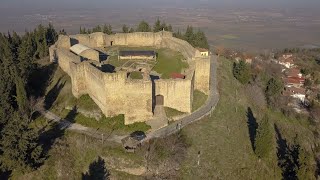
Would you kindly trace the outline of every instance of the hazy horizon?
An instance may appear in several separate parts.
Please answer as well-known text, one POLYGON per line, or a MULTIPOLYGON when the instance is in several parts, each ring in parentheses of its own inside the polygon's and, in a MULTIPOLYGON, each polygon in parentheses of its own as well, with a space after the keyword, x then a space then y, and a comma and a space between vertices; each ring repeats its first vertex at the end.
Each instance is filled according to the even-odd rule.
POLYGON ((83 0, 57 0, 53 1, 47 0, 27 0, 29 1, 21 0, 4 0, 1 3, 1 9, 12 8, 45 8, 43 7, 52 8, 60 8, 58 7, 67 8, 78 8, 82 7, 91 8, 124 7, 152 7, 156 6, 169 7, 212 7, 216 6, 231 7, 243 7, 241 8, 249 7, 264 8, 268 7, 279 8, 297 8, 304 7, 315 8, 320 4, 320 0, 307 0, 303 1, 299 0, 267 0, 269 1, 255 0, 160 0, 162 1, 156 0, 107 0, 89 0, 91 1, 83 0))
POLYGON ((22 34, 26 30, 31 30, 39 24, 47 24, 51 21, 58 30, 63 28, 69 33, 79 33, 79 26, 91 28, 99 24, 111 24, 116 31, 120 31, 123 24, 134 26, 141 20, 145 20, 152 23, 158 18, 172 24, 176 30, 191 25, 196 28, 200 28, 206 32, 211 45, 220 44, 220 43, 237 48, 267 48, 292 47, 310 45, 320 46, 320 38, 317 30, 320 29, 320 13, 317 9, 320 5, 320 0, 309 0, 301 2, 300 0, 272 0, 268 1, 256 0, 158 0, 137 0, 133 1, 123 0, 70 0, 66 1, 62 0, 51 1, 47 0, 5 0, 1 2, 0 13, 0 32, 15 31, 22 34))

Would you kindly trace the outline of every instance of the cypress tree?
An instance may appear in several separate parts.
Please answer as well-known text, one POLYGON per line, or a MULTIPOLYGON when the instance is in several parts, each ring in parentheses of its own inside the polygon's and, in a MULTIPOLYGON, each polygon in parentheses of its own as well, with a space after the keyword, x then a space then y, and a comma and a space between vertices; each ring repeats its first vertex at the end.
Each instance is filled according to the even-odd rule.
POLYGON ((271 126, 267 115, 265 115, 262 120, 258 127, 257 131, 257 135, 255 141, 255 151, 256 155, 260 158, 267 158, 272 150, 273 146, 273 135, 271 126))

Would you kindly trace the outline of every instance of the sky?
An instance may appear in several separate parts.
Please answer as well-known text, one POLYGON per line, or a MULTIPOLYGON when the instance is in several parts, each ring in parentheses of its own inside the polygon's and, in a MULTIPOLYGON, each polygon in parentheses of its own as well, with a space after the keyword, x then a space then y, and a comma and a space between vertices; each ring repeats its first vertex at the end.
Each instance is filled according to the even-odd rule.
POLYGON ((115 7, 113 6, 122 7, 130 7, 141 6, 146 7, 159 6, 168 7, 172 6, 177 7, 181 6, 182 7, 212 6, 247 7, 289 7, 315 7, 320 6, 320 0, 1 0, 1 8, 8 8, 12 9, 17 8, 39 8, 48 7, 46 8, 66 7, 70 8, 75 7, 85 7, 89 8, 100 7, 115 7))

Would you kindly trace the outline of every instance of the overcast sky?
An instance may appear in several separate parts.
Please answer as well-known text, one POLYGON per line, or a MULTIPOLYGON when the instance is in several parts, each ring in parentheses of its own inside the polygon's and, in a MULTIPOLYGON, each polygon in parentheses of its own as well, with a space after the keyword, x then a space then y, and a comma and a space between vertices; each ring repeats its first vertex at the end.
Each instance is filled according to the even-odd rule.
POLYGON ((134 7, 131 5, 144 6, 142 7, 151 6, 161 6, 168 7, 172 6, 177 7, 185 7, 208 6, 218 6, 225 5, 223 6, 246 7, 250 6, 255 7, 315 7, 320 6, 320 0, 1 0, 0 4, 2 8, 17 8, 32 7, 36 8, 49 7, 70 7, 68 8, 77 7, 106 7, 111 6, 126 7, 134 7))

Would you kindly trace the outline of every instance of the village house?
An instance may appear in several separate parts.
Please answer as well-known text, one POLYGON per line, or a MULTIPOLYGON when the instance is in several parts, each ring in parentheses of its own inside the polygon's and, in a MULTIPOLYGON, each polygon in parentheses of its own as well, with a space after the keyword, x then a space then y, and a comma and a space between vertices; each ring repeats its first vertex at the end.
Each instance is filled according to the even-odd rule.
POLYGON ((302 78, 302 74, 300 70, 301 69, 296 68, 292 68, 285 71, 286 78, 287 77, 297 77, 302 78))
POLYGON ((305 102, 306 96, 306 91, 305 89, 300 87, 301 88, 293 87, 288 87, 285 92, 284 95, 290 96, 296 99, 298 99, 302 102, 305 102))
POLYGON ((282 65, 289 69, 293 67, 294 67, 295 63, 294 65, 294 60, 293 56, 285 55, 284 55, 278 59, 278 64, 282 65))
POLYGON ((284 82, 286 87, 294 87, 298 88, 303 87, 305 80, 305 78, 301 77, 303 78, 295 77, 286 77, 285 79, 284 77, 284 82))
POLYGON ((201 56, 205 57, 208 57, 209 55, 209 51, 207 49, 201 48, 197 48, 198 51, 199 49, 201 56))

